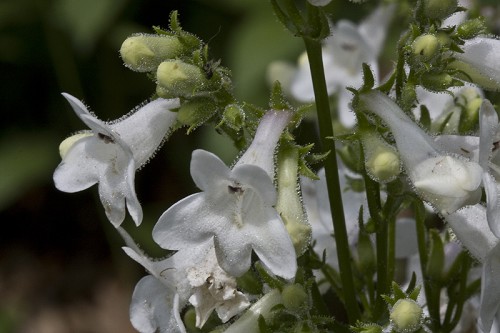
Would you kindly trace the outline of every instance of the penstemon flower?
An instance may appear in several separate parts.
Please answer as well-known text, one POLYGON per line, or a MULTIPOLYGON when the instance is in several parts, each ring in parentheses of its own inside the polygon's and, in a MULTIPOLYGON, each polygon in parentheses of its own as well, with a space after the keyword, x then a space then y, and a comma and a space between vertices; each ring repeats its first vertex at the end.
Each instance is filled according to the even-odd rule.
POLYGON ((220 318, 224 323, 247 308, 250 304, 246 295, 236 289, 237 285, 235 278, 229 275, 218 265, 213 245, 209 240, 193 248, 181 250, 166 259, 160 260, 152 260, 142 252, 124 230, 119 227, 119 231, 128 245, 122 249, 133 259, 143 266, 150 274, 139 281, 134 292, 130 309, 132 323, 141 333, 162 331, 171 332, 185 332, 184 324, 180 318, 180 312, 188 302, 195 307, 196 315, 196 326, 200 328, 204 325, 211 313, 215 310, 220 318))
POLYGON ((390 98, 379 92, 373 91, 360 97, 365 109, 369 110, 381 118, 391 129, 402 160, 406 168, 407 173, 416 191, 425 200, 434 206, 437 211, 443 214, 449 214, 466 205, 478 203, 481 195, 482 167, 478 163, 447 151, 437 143, 411 120, 390 98))
POLYGON ((125 218, 125 205, 135 223, 139 225, 142 220, 142 209, 135 193, 134 184, 135 171, 147 162, 158 148, 175 123, 177 114, 171 110, 179 107, 179 99, 158 99, 146 104, 122 119, 108 124, 98 119, 85 107, 83 103, 71 95, 63 93, 77 115, 91 130, 78 134, 67 139, 62 143, 60 149, 62 161, 54 172, 53 178, 56 186, 59 190, 71 193, 84 190, 99 182, 99 195, 107 216, 111 223, 116 227, 120 225, 125 218))
POLYGON ((203 192, 191 195, 172 206, 161 216, 153 231, 153 239, 164 248, 178 250, 194 247, 207 240, 213 240, 219 265, 232 276, 241 276, 250 268, 252 250, 272 273, 287 279, 293 279, 297 268, 294 248, 289 235, 278 213, 274 207, 277 199, 276 190, 273 184, 273 154, 282 131, 288 124, 290 113, 283 111, 269 111, 263 118, 257 130, 254 141, 231 170, 214 154, 201 150, 193 151, 191 163, 191 174, 195 183, 203 192))

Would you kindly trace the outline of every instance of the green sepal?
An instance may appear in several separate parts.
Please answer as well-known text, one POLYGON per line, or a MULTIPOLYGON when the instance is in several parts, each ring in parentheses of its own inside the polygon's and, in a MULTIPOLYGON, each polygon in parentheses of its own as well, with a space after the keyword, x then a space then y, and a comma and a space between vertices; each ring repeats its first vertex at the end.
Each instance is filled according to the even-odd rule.
POLYGON ((366 92, 370 91, 373 87, 375 82, 374 78, 373 73, 369 65, 365 63, 362 64, 363 76, 363 85, 359 90, 360 93, 366 92))
POLYGON ((267 272, 262 263, 258 262, 257 261, 254 265, 254 266, 257 272, 263 281, 272 289, 278 289, 281 291, 286 284, 286 283, 282 281, 278 278, 273 276, 267 272))
POLYGON ((428 109, 425 105, 421 105, 420 108, 420 123, 423 127, 425 129, 429 131, 431 128, 431 122, 430 113, 428 109))
MULTIPOLYGON (((417 299, 421 290, 421 286, 419 285, 411 291, 408 295, 408 297, 415 301, 417 301, 417 299)), ((413 274, 412 279, 413 277, 416 274, 413 274)), ((416 278, 415 279, 416 281, 416 278)))
POLYGON ((398 301, 396 300, 407 298, 407 295, 395 281, 393 281, 392 284, 392 289, 395 301, 398 301))
POLYGON ((430 247, 428 260, 425 269, 426 276, 431 280, 440 282, 443 277, 443 270, 445 259, 443 242, 439 233, 436 229, 430 229, 430 247))

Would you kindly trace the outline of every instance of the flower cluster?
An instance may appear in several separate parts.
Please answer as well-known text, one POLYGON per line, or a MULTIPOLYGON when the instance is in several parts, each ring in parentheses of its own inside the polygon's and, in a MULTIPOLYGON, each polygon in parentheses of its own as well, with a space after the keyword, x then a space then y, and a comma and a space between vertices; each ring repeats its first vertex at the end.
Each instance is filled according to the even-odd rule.
POLYGON ((496 330, 500 322, 500 128, 494 92, 500 90, 499 41, 488 36, 483 18, 468 18, 468 3, 451 0, 419 0, 410 15, 409 6, 381 4, 359 24, 346 20, 330 22, 328 12, 335 4, 327 1, 270 0, 277 17, 295 35, 303 38, 306 49, 297 66, 271 65, 269 72, 273 80, 269 106, 264 109, 239 100, 232 94, 231 72, 209 57, 208 46, 180 27, 176 13, 171 14, 170 30, 156 29, 156 34, 133 35, 124 42, 119 52, 126 66, 153 79, 157 87, 151 100, 117 121, 103 123, 74 96, 63 94, 79 118, 90 128, 65 139, 60 146, 62 161, 53 174, 56 187, 65 192, 79 192, 96 184, 106 215, 125 241, 124 252, 148 271, 134 289, 130 311, 132 325, 140 332, 425 332, 458 332, 473 328, 486 333, 496 330), (241 152, 230 167, 213 153, 198 148, 191 153, 190 174, 199 192, 185 197, 166 209, 153 228, 152 240, 168 253, 163 259, 152 258, 139 247, 122 225, 127 212, 138 227, 142 220, 142 209, 134 189, 135 172, 153 156, 172 131, 187 126, 187 134, 206 123, 232 139, 241 152), (379 61, 393 17, 411 22, 408 29, 401 32, 392 71, 380 70, 379 61), (314 103, 319 122, 312 134, 320 144, 298 144, 311 117, 304 117, 312 107, 301 102, 314 103))

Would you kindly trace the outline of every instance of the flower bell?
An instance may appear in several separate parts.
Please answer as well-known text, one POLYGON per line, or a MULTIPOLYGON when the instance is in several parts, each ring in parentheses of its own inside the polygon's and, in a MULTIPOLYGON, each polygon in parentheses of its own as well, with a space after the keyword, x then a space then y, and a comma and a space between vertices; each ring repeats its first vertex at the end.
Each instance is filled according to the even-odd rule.
POLYGON ((191 195, 172 206, 161 216, 153 231, 153 239, 164 248, 177 250, 194 247, 207 240, 213 241, 219 265, 229 274, 237 277, 242 275, 250 268, 252 250, 272 273, 287 279, 294 278, 297 267, 294 247, 284 224, 275 208, 277 198, 276 191, 272 180, 274 176, 274 151, 283 130, 287 126, 291 113, 284 111, 271 110, 262 118, 253 141, 247 150, 231 170, 215 155, 203 150, 195 150, 192 155, 191 166, 191 174, 195 183, 203 192, 191 195))
POLYGON ((158 99, 146 104, 122 119, 108 124, 98 119, 85 107, 83 103, 71 95, 63 93, 75 112, 80 118, 91 130, 66 139, 60 146, 62 161, 55 171, 53 177, 55 185, 59 190, 71 193, 84 190, 99 182, 99 195, 107 216, 110 221, 115 227, 120 225, 124 219, 126 206, 135 223, 139 225, 142 220, 142 209, 136 195, 134 187, 135 171, 147 162, 159 147, 176 122, 177 113, 170 111, 179 107, 179 99, 158 99))

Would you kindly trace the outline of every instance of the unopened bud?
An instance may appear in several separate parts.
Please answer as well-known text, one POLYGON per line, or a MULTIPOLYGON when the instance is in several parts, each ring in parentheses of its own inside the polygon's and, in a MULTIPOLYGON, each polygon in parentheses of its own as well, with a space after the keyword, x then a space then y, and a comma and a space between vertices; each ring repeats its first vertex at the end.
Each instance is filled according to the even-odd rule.
POLYGON ((141 34, 129 37, 123 42, 120 50, 120 54, 126 66, 134 71, 145 72, 154 71, 163 60, 175 58, 183 52, 183 46, 176 37, 163 35, 141 34))
POLYGON ((362 141, 365 154, 365 166, 368 174, 378 182, 385 183, 394 180, 399 174, 401 170, 401 167, 399 155, 393 147, 389 145, 380 137, 374 133, 367 133, 362 136, 362 141))
POLYGON ((63 140, 59 146, 59 153, 62 159, 64 159, 64 158, 70 149, 76 142, 85 137, 92 136, 94 132, 88 131, 84 132, 73 135, 63 140))
POLYGON ((390 318, 396 332, 402 332, 409 333, 414 332, 420 328, 422 321, 423 312, 421 307, 418 303, 411 299, 399 299, 393 307, 390 314, 390 318))
POLYGON ((457 8, 458 4, 458 0, 426 0, 423 2, 424 12, 425 16, 431 19, 443 19, 449 16, 454 13, 457 8))
POLYGON ((440 44, 438 39, 435 35, 429 34, 425 34, 418 37, 413 41, 412 46, 412 53, 418 56, 424 61, 430 60, 439 50, 440 44))
POLYGON ((459 25, 457 29, 457 35, 462 38, 465 39, 470 39, 475 37, 485 32, 486 30, 485 23, 483 18, 475 18, 477 19, 472 19, 465 22, 459 25))
POLYGON ((284 306, 288 309, 294 310, 298 309, 307 303, 308 299, 308 295, 306 291, 302 285, 298 284, 291 284, 293 285, 288 285, 283 288, 282 294, 283 302, 284 306))
POLYGON ((158 67, 157 72, 157 81, 158 85, 157 90, 158 95, 163 98, 190 97, 207 83, 207 80, 201 69, 197 66, 185 63, 179 60, 170 60, 162 62, 158 67))

